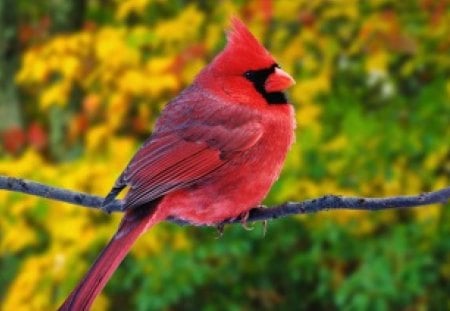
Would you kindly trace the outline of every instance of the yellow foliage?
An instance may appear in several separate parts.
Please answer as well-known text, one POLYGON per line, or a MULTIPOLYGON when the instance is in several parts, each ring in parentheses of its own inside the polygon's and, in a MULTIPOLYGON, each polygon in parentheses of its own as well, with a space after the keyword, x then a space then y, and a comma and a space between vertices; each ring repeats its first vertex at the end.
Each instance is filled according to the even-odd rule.
POLYGON ((431 205, 433 206, 418 207, 413 210, 417 220, 421 222, 429 222, 434 220, 439 219, 439 217, 442 212, 442 206, 438 205, 431 205))
POLYGON ((323 146, 323 150, 328 151, 338 151, 343 149, 348 146, 348 139, 346 136, 342 135, 338 135, 335 137, 325 145, 323 146))
POLYGON ((110 98, 108 107, 107 114, 109 117, 107 120, 109 129, 114 130, 118 129, 122 125, 124 116, 128 110, 129 106, 129 96, 119 92, 117 93, 113 93, 110 98))
POLYGON ((117 1, 118 5, 116 12, 116 18, 120 20, 122 20, 126 18, 131 13, 139 13, 146 8, 150 1, 151 0, 126 0, 124 1, 117 1))
POLYGON ((308 104, 310 105, 304 105, 300 106, 297 110, 298 114, 297 115, 297 123, 299 128, 309 127, 313 126, 317 124, 317 119, 320 115, 321 111, 322 108, 320 106, 312 104, 308 104))
POLYGON ((158 229, 156 226, 153 230, 152 234, 148 234, 141 237, 136 243, 136 247, 132 249, 132 254, 138 258, 144 258, 153 254, 160 252, 163 246, 163 243, 161 243, 161 239, 158 236, 158 229))
MULTIPOLYGON (((0 221, 3 233, 2 239, 0 241, 0 249, 1 253, 16 253, 28 247, 32 247, 37 243, 37 239, 35 230, 30 225, 23 217, 24 213, 18 218, 14 218, 14 221, 9 220, 9 221, 4 220, 0 221)), ((18 202, 15 204, 9 204, 7 208, 13 209, 20 207, 18 202)), ((29 207, 33 205, 29 205, 35 202, 26 201, 26 206, 22 204, 22 208, 23 207, 29 207)), ((20 213, 20 208, 19 208, 13 213, 20 213)))
POLYGON ((108 136, 110 132, 107 126, 101 125, 98 126, 93 128, 88 132, 86 139, 86 150, 91 153, 93 153, 103 147, 104 147, 104 143, 108 136))
POLYGON ((330 76, 328 71, 325 70, 318 75, 309 79, 306 79, 298 82, 292 90, 293 96, 299 100, 299 104, 306 105, 314 103, 315 99, 319 94, 324 93, 329 91, 330 85, 330 76))
POLYGON ((68 57, 64 59, 60 66, 62 74, 68 79, 73 79, 78 72, 79 72, 79 68, 80 66, 78 58, 77 58, 73 56, 68 56, 68 57))
POLYGON ((51 281, 58 269, 58 263, 61 259, 53 254, 47 254, 40 256, 29 257, 23 264, 16 278, 10 287, 3 305, 4 310, 46 310, 56 308, 56 305, 48 297, 52 297, 52 293, 55 288, 51 281))
POLYGON ((46 61, 38 58, 35 50, 31 50, 24 54, 23 59, 24 66, 23 66, 21 71, 17 74, 16 79, 18 83, 24 83, 25 81, 34 82, 41 82, 47 79, 48 73, 49 75, 49 70, 48 63, 44 62, 46 61))
POLYGON ((190 5, 184 8, 176 19, 164 21, 158 24, 154 30, 154 34, 163 44, 167 44, 166 48, 169 53, 171 53, 173 47, 169 45, 178 42, 195 42, 198 36, 200 27, 204 19, 204 15, 197 9, 195 5, 190 5))
POLYGON ((146 77, 141 71, 135 70, 127 70, 119 79, 119 88, 120 88, 122 92, 134 95, 143 93, 145 89, 145 85, 149 82, 147 80, 146 82, 146 77))
POLYGON ((39 100, 40 102, 40 107, 43 109, 47 109, 53 105, 58 105, 63 106, 67 102, 68 98, 68 93, 71 87, 67 83, 61 82, 62 83, 57 83, 51 86, 44 91, 42 93, 39 100))
POLYGON ((298 12, 300 12, 305 3, 304 2, 306 1, 299 1, 281 0, 277 0, 279 1, 274 1, 274 11, 277 17, 280 18, 288 20, 294 20, 299 17, 298 16, 298 12))
POLYGON ((188 63, 185 67, 181 75, 181 78, 184 83, 188 83, 188 81, 193 81, 194 78, 202 68, 206 65, 204 61, 199 59, 195 60, 193 60, 188 63))
POLYGON ((33 150, 29 148, 20 158, 14 159, 9 160, 11 161, 0 161, 0 174, 11 176, 29 176, 34 174, 36 168, 44 166, 44 164, 41 156, 33 150))
POLYGON ((366 60, 366 71, 369 73, 384 75, 386 75, 386 73, 388 65, 388 55, 386 51, 378 51, 370 55, 366 60))
POLYGON ((150 75, 156 75, 168 72, 173 63, 173 59, 172 57, 162 56, 157 56, 159 57, 154 57, 149 59, 145 64, 145 68, 150 75))

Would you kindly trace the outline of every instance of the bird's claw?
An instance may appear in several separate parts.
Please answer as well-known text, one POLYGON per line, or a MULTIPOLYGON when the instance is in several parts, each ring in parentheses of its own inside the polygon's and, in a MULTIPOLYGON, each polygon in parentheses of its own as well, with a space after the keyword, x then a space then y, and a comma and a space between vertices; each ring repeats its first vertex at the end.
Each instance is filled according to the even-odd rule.
POLYGON ((267 232, 268 222, 268 221, 269 220, 265 220, 261 223, 263 224, 262 228, 262 232, 264 238, 267 232))
POLYGON ((254 228, 253 226, 249 226, 247 222, 248 218, 249 218, 250 212, 251 210, 245 212, 240 215, 241 223, 242 227, 246 230, 248 231, 252 231, 254 228))

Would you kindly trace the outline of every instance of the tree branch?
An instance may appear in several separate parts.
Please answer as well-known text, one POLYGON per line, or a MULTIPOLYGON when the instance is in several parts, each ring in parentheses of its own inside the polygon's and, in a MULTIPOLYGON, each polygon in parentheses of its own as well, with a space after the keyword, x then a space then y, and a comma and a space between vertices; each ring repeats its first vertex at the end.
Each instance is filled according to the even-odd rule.
MULTIPOLYGON (((388 209, 413 207, 439 203, 447 203, 450 199, 450 186, 437 191, 423 193, 416 195, 387 197, 382 198, 347 197, 335 195, 328 195, 315 199, 308 200, 300 202, 289 202, 269 208, 256 208, 251 210, 247 222, 269 220, 292 215, 314 213, 326 210, 339 209, 357 210, 374 211, 388 209)), ((92 208, 100 208, 102 202, 104 198, 101 197, 50 186, 27 180, 12 177, 0 176, 0 189, 11 191, 24 193, 92 208)), ((107 207, 111 207, 113 211, 121 211, 122 201, 116 200, 107 207)), ((177 219, 169 219, 169 221, 182 225, 188 225, 188 222, 177 219)), ((241 218, 224 221, 221 225, 241 222, 241 218)))

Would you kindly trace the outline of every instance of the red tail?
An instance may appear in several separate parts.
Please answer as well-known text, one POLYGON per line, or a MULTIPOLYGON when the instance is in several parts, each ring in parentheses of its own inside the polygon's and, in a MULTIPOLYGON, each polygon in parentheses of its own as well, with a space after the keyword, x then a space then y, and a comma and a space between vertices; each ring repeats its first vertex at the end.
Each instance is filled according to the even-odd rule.
POLYGON ((102 290, 113 273, 125 257, 132 246, 139 236, 146 231, 146 229, 155 224, 158 220, 154 218, 154 212, 156 209, 156 202, 150 206, 132 209, 127 211, 120 225, 118 230, 109 243, 104 249, 83 279, 67 298, 59 310, 64 311, 74 311, 89 310, 91 305, 97 296, 102 290))

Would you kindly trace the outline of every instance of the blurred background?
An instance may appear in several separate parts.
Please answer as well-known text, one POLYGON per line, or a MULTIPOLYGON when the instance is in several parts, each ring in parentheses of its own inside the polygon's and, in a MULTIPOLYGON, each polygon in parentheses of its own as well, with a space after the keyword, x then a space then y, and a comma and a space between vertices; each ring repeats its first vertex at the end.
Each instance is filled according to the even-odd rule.
MULTIPOLYGON (((137 148, 149 134, 162 107, 192 81, 197 72, 225 45, 224 32, 232 15, 240 16, 298 83, 288 92, 297 112, 297 142, 290 153, 282 176, 264 203, 271 205, 332 194, 378 196, 421 193, 450 185, 450 2, 446 0, 244 1, 83 0, 51 1, 1 0, 0 11, 0 174, 31 179, 48 184, 104 196, 137 148)), ((404 210, 371 213, 343 211, 326 212, 271 221, 264 237, 259 222, 250 233, 237 225, 228 227, 220 240, 214 229, 161 224, 141 238, 95 303, 94 310, 450 310, 450 208, 449 204, 404 210)), ((0 310, 52 310, 58 306, 88 268, 117 227, 121 215, 109 216, 97 211, 25 195, 0 191, 0 310)))

